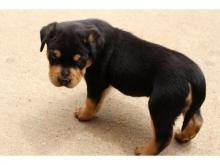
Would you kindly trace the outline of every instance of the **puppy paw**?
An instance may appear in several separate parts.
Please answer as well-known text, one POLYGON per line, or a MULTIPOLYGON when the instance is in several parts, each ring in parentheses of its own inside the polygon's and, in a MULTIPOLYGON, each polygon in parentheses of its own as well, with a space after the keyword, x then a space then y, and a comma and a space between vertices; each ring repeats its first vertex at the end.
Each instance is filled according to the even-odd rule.
POLYGON ((177 142, 181 144, 181 143, 185 143, 184 142, 181 137, 181 130, 179 129, 177 130, 176 131, 174 137, 177 142))
POLYGON ((180 131, 182 130, 178 130, 175 132, 175 136, 174 136, 176 141, 180 144, 183 144, 189 142, 191 139, 191 137, 188 137, 184 136, 184 134, 180 131))
POLYGON ((136 147, 135 150, 135 155, 140 156, 149 155, 146 150, 146 147, 136 147))
POLYGON ((93 116, 86 112, 83 108, 79 108, 78 110, 74 112, 74 114, 75 118, 76 118, 80 121, 88 121, 92 119, 93 117, 93 116))

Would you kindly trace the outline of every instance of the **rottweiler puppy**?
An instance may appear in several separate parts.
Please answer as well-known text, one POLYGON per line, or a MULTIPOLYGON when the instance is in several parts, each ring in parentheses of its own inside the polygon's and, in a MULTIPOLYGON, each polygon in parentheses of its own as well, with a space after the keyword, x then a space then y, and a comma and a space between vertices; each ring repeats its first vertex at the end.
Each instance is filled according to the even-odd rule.
POLYGON ((206 93, 206 85, 204 76, 198 65, 181 53, 141 39, 130 33, 115 27, 104 21, 96 19, 88 19, 84 20, 65 22, 59 23, 55 22, 43 27, 40 31, 41 44, 40 51, 47 45, 47 56, 50 65, 49 74, 50 81, 57 87, 64 86, 70 88, 75 87, 84 76, 87 86, 87 97, 83 106, 79 110, 75 112, 75 117, 81 121, 87 121, 93 118, 95 114, 99 111, 110 85, 126 95, 137 97, 145 96, 149 98, 148 106, 152 122, 154 136, 147 146, 142 147, 138 147, 134 150, 136 155, 155 155, 161 152, 171 141, 173 134, 173 126, 177 117, 183 113, 184 119, 181 130, 175 133, 175 137, 178 142, 183 143, 187 142, 194 138, 202 126, 203 120, 200 112, 200 108, 205 99, 206 93))

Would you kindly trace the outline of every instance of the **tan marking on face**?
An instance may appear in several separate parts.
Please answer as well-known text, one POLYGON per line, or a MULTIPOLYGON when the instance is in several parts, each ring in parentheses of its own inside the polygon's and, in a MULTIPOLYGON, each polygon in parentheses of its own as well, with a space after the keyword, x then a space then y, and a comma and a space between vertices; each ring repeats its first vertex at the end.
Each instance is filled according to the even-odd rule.
POLYGON ((83 75, 84 76, 86 72, 86 69, 92 65, 92 61, 89 59, 88 61, 87 59, 86 65, 81 71, 83 75))
POLYGON ((88 61, 87 59, 86 68, 87 68, 91 66, 92 64, 92 60, 90 58, 88 61))
POLYGON ((80 81, 82 77, 83 77, 85 73, 81 70, 78 68, 70 68, 70 75, 67 77, 71 79, 71 81, 68 85, 67 87, 72 88, 76 86, 80 81))
POLYGON ((194 115, 190 120, 188 124, 184 130, 182 132, 180 131, 175 134, 175 138, 179 141, 182 142, 186 142, 190 140, 196 136, 196 135, 199 131, 203 123, 203 120, 201 116, 197 114, 194 114, 194 115))
POLYGON ((81 58, 80 54, 77 54, 73 56, 73 61, 78 62, 81 58))
POLYGON ((58 58, 62 57, 60 56, 62 55, 60 50, 56 49, 53 51, 56 57, 58 58))
POLYGON ((189 109, 192 103, 192 90, 190 82, 189 84, 188 82, 189 90, 188 94, 185 100, 185 106, 182 111, 183 114, 185 115, 185 114, 189 109))
POLYGON ((103 105, 104 100, 106 97, 106 96, 109 92, 111 88, 109 87, 107 88, 102 92, 101 97, 99 101, 96 101, 91 98, 87 97, 83 107, 79 109, 80 110, 75 113, 76 117, 80 120, 89 120, 100 110, 102 105, 103 105))
POLYGON ((56 86, 58 87, 61 86, 59 82, 58 81, 58 77, 60 77, 61 69, 61 67, 57 65, 52 65, 54 66, 50 66, 49 71, 49 78, 52 83, 56 86))
MULTIPOLYGON (((90 66, 92 65, 92 64, 91 60, 87 60, 86 66, 81 70, 78 68, 69 68, 70 70, 70 74, 67 78, 72 81, 65 87, 71 88, 75 87, 80 81, 85 74, 86 73, 86 69, 90 66)), ((58 81, 59 78, 62 78, 61 70, 62 70, 61 66, 57 65, 53 65, 51 66, 50 64, 49 71, 49 76, 50 80, 54 85, 59 87, 60 86, 61 86, 59 82, 58 81)))

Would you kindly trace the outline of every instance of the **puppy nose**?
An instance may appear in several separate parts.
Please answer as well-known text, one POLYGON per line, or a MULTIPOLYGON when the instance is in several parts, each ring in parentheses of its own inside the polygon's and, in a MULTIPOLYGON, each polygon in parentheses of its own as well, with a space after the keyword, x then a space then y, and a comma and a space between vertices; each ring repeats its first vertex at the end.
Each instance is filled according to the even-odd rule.
POLYGON ((63 68, 61 73, 63 77, 65 77, 69 76, 70 72, 68 68, 63 68))
POLYGON ((58 79, 61 85, 65 85, 64 86, 68 84, 71 80, 65 79, 58 79))

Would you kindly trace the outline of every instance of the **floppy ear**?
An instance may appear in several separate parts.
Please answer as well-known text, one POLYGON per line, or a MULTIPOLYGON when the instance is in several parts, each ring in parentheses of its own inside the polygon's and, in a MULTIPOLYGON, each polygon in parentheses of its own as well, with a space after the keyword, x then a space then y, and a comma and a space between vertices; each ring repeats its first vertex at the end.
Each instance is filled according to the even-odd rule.
POLYGON ((40 51, 41 53, 43 49, 49 38, 53 36, 56 26, 57 22, 54 22, 49 24, 46 26, 42 27, 40 31, 40 35, 41 43, 40 51))
POLYGON ((92 28, 88 28, 85 33, 86 33, 86 39, 85 37, 83 41, 86 45, 87 43, 90 47, 93 58, 95 58, 99 50, 103 48, 104 44, 104 37, 102 33, 95 27, 90 27, 92 28))

